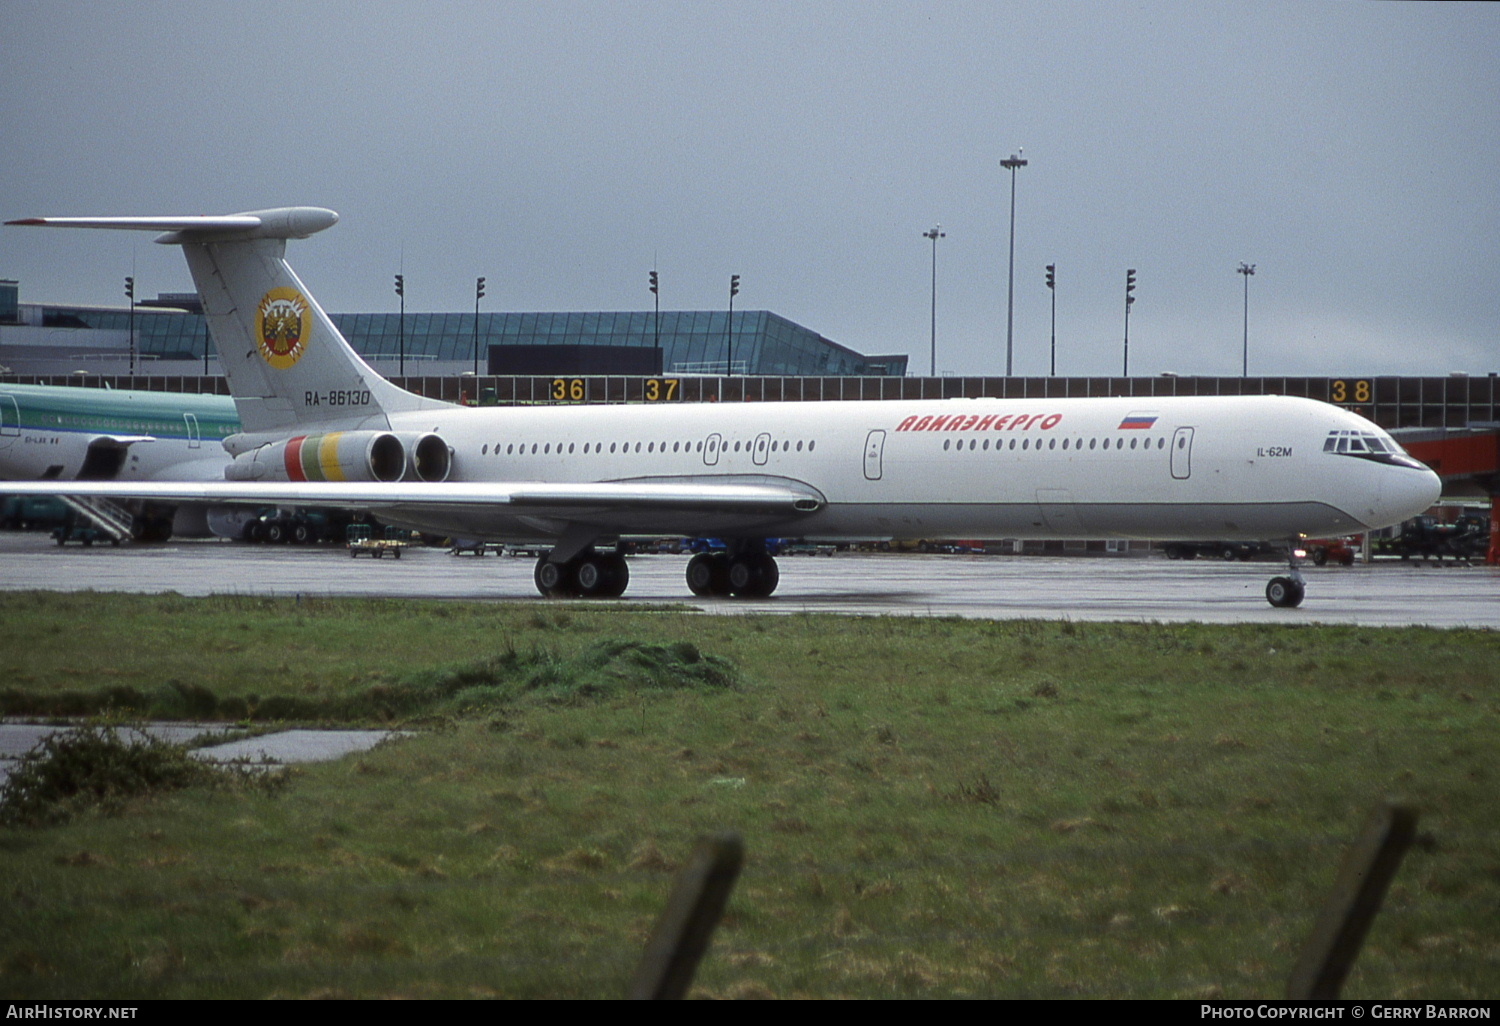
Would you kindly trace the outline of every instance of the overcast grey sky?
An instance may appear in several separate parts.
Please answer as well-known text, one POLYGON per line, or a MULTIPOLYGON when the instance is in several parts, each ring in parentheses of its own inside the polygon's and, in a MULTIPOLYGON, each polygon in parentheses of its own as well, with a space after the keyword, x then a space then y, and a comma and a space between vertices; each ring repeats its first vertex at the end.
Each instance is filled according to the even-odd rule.
MULTIPOLYGON (((300 203, 334 208, 341 224, 288 250, 293 266, 329 311, 395 310, 392 274, 406 274, 408 311, 472 309, 474 277, 488 276, 486 310, 648 310, 647 271, 660 268, 664 309, 723 308, 732 272, 743 276, 737 309, 771 309, 864 353, 910 352, 913 373, 928 370, 931 247, 921 234, 938 222, 938 372, 993 375, 1004 371, 1009 176, 998 161, 1025 147, 1016 185, 1015 372, 1046 374, 1050 311, 1042 267, 1056 262, 1059 374, 1120 373, 1125 268, 1139 272, 1129 347, 1132 373, 1239 374, 1245 261, 1257 265, 1249 296, 1251 374, 1421 374, 1500 371, 1500 5, 1301 2, 635 2, 3 2, 0 15, 0 216, 218 213, 300 203)), ((116 304, 133 265, 141 294, 192 289, 179 253, 135 234, 0 229, 0 277, 20 279, 22 301, 116 304)))

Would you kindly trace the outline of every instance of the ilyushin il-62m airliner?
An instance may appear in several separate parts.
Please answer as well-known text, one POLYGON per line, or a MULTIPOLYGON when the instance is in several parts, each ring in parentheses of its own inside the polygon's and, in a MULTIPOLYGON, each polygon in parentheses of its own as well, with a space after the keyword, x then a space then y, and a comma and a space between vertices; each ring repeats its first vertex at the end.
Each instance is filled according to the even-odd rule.
MULTIPOLYGON (((1439 496, 1439 479, 1370 421, 1328 404, 1288 397, 1030 399, 467 408, 412 394, 383 379, 355 353, 284 259, 285 245, 337 223, 330 209, 293 207, 223 216, 32 218, 10 224, 151 230, 184 250, 239 411, 241 430, 223 441, 231 457, 222 482, 51 482, 22 488, 160 500, 330 506, 371 510, 390 522, 432 533, 553 546, 536 564, 535 583, 544 595, 618 597, 628 584, 627 563, 614 549, 621 537, 679 535, 724 538, 728 551, 692 557, 685 571, 695 595, 769 596, 779 576, 764 539, 784 536, 839 541, 954 537, 1252 540, 1355 532, 1397 523, 1424 510, 1439 496)), ((1293 562, 1289 576, 1273 578, 1266 593, 1273 606, 1300 604, 1305 588, 1293 562)))

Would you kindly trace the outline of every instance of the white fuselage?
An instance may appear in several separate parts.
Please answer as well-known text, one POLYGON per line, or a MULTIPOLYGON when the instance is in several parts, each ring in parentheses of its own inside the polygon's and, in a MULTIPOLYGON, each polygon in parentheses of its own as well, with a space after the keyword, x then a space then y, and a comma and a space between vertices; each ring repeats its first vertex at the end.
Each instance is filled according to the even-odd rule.
MULTIPOLYGON (((1280 397, 1221 398, 976 400, 495 408, 425 411, 391 416, 392 429, 437 431, 454 451, 450 482, 664 482, 792 484, 822 498, 817 511, 767 518, 712 512, 672 515, 604 509, 582 519, 605 534, 756 534, 845 540, 936 537, 1249 539, 1346 533, 1400 521, 1436 499, 1436 478, 1424 468, 1352 458, 1323 450, 1332 431, 1385 433, 1353 413, 1313 401, 1280 397)), ((557 537, 563 523, 545 513, 498 507, 390 513, 416 527, 501 540, 557 537)))

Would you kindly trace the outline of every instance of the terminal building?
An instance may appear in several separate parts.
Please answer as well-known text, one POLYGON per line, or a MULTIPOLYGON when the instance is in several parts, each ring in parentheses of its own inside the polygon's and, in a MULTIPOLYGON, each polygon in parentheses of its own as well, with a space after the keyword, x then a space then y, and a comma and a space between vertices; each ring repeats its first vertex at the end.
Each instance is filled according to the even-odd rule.
MULTIPOLYGON (((1265 394, 1302 396, 1350 408, 1394 433, 1410 452, 1441 474, 1447 498, 1487 501, 1491 509, 1490 563, 1500 563, 1500 378, 1496 374, 1431 377, 1338 376, 1334 377, 906 377, 908 356, 864 356, 770 311, 716 311, 523 313, 338 314, 330 316, 356 350, 384 376, 425 395, 461 403, 520 404, 568 402, 841 401, 958 398, 1050 398, 1102 396, 1244 395, 1265 394)), ((0 279, 0 381, 207 393, 228 392, 195 294, 160 296, 129 309, 19 303, 17 282, 0 279)), ((0 405, 0 433, 7 426, 0 405)))
MULTIPOLYGON (((793 376, 905 376, 908 355, 865 356, 771 311, 712 311, 515 313, 350 313, 329 315, 357 352, 388 376, 451 376, 467 372, 482 374, 721 374, 793 376)), ((0 280, 0 364, 14 374, 65 374, 81 370, 103 373, 176 374, 217 373, 217 361, 196 294, 164 294, 131 310, 20 303, 18 283, 0 280)))

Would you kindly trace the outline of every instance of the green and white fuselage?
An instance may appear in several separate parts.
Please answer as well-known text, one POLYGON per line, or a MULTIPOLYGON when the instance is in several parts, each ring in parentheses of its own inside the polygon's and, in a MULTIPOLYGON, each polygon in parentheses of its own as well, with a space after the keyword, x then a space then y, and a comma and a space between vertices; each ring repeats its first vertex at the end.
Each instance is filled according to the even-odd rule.
POLYGON ((232 399, 222 396, 0 383, 0 480, 221 481, 230 459, 222 440, 239 429, 239 421, 232 399))

